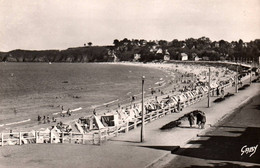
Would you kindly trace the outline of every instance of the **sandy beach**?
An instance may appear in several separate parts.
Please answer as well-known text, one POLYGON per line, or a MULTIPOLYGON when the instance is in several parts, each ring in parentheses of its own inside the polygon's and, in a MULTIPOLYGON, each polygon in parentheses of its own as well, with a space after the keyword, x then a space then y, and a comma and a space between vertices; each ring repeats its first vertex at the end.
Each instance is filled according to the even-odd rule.
MULTIPOLYGON (((156 83, 151 87, 146 88, 148 92, 144 94, 147 99, 163 94, 179 94, 184 87, 189 86, 188 81, 196 82, 198 80, 203 82, 207 82, 208 67, 199 65, 175 64, 153 63, 146 64, 138 63, 123 62, 121 63, 96 63, 101 64, 112 65, 110 64, 123 65, 129 67, 138 67, 151 68, 155 70, 162 71, 164 75, 162 75, 156 83), (157 92, 153 96, 150 92, 152 88, 157 92), (190 74, 195 74, 191 78, 190 74)), ((118 104, 120 104, 123 106, 130 106, 131 98, 119 101, 119 97, 111 101, 107 101, 100 105, 89 104, 85 106, 78 105, 74 101, 74 105, 70 110, 74 111, 71 117, 59 117, 60 107, 48 107, 49 111, 50 118, 55 117, 57 121, 61 121, 67 123, 74 120, 84 116, 91 115, 94 108, 96 108, 98 114, 102 114, 117 108, 118 104)), ((51 126, 56 123, 42 124, 38 124, 36 117, 39 112, 38 112, 29 118, 25 118, 21 119, 17 118, 1 125, 0 126, 0 130, 8 133, 11 129, 14 131, 28 131, 32 130, 43 129, 51 126)), ((221 81, 229 79, 236 74, 224 67, 211 67, 211 79, 213 84, 212 87, 216 87, 216 85, 221 81)), ((26 105, 27 110, 33 110, 38 107, 31 106, 34 101, 32 98, 30 103, 26 105)), ((135 102, 140 102, 141 96, 140 92, 134 95, 136 98, 135 102)), ((43 93, 38 99, 46 100, 46 97, 43 93)), ((134 93, 128 92, 128 96, 130 97, 134 93)), ((44 105, 47 102, 43 102, 44 105)), ((142 76, 140 73, 140 78, 142 76)), ((8 104, 5 105, 8 106, 8 104)))

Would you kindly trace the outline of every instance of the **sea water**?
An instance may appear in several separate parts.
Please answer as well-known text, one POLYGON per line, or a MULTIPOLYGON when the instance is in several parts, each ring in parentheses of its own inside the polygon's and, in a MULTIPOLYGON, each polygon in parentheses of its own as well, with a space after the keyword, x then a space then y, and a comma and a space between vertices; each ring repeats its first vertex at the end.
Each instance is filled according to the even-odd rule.
POLYGON ((80 63, 0 63, 0 123, 6 123, 24 119, 35 118, 36 115, 50 115, 60 111, 61 105, 65 110, 82 107, 82 111, 85 113, 90 113, 94 108, 98 108, 105 105, 109 108, 110 104, 122 103, 130 101, 132 96, 140 96, 142 84, 142 76, 145 76, 144 88, 146 93, 149 93, 151 87, 158 87, 158 81, 163 81, 167 79, 167 74, 158 69, 139 66, 135 66, 118 64, 80 63))

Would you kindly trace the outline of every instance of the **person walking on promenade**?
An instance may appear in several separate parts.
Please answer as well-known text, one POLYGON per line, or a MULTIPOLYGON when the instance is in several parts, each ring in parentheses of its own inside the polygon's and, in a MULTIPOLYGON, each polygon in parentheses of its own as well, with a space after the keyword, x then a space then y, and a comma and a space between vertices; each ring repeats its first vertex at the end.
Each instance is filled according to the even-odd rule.
POLYGON ((196 115, 198 128, 200 128, 202 119, 202 116, 199 110, 196 115))
POLYGON ((219 87, 218 86, 216 91, 217 97, 220 95, 219 87))
POLYGON ((204 128, 206 121, 206 117, 204 112, 200 111, 199 110, 196 116, 197 118, 197 122, 198 128, 203 129, 204 129, 204 128))
POLYGON ((194 123, 195 118, 194 117, 193 113, 189 113, 188 118, 188 119, 189 122, 191 129, 194 123))
POLYGON ((177 106, 177 112, 180 112, 181 110, 181 104, 180 99, 178 99, 177 106))
POLYGON ((224 97, 225 91, 224 93, 224 88, 222 88, 221 91, 221 96, 224 97))
POLYGON ((202 112, 202 118, 201 125, 201 129, 205 129, 204 128, 206 121, 206 116, 204 112, 202 112))

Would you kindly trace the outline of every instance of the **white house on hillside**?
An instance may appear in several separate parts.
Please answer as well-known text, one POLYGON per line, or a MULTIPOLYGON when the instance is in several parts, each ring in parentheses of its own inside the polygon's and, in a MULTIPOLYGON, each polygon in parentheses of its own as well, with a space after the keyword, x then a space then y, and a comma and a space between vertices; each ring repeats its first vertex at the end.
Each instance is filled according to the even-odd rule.
POLYGON ((180 54, 181 58, 179 58, 183 61, 188 60, 188 55, 186 53, 182 53, 180 54))
POLYGON ((170 54, 167 49, 165 50, 164 59, 165 61, 169 61, 170 59, 170 54))

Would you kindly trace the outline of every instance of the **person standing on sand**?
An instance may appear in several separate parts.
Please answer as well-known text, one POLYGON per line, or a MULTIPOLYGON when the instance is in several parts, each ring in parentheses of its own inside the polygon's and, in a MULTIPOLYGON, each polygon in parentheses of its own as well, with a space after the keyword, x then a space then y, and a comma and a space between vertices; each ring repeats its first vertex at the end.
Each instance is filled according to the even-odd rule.
POLYGON ((47 122, 50 123, 50 118, 48 114, 47 118, 47 122))
POLYGON ((42 123, 41 122, 41 116, 39 114, 37 120, 38 120, 38 124, 42 123))
POLYGON ((36 119, 40 122, 41 121, 41 117, 42 116, 38 115, 38 119, 36 119))
POLYGON ((67 113, 68 117, 69 116, 71 115, 70 108, 68 108, 67 113))
POLYGON ((45 125, 46 121, 46 116, 43 116, 43 122, 45 125))

